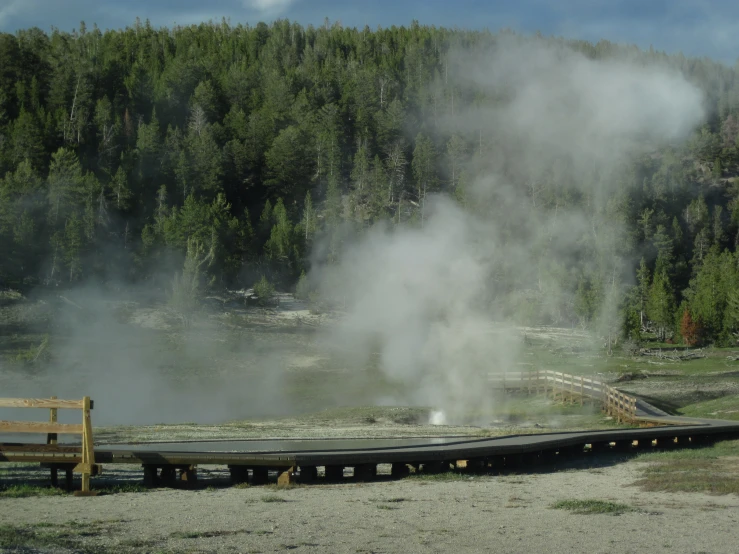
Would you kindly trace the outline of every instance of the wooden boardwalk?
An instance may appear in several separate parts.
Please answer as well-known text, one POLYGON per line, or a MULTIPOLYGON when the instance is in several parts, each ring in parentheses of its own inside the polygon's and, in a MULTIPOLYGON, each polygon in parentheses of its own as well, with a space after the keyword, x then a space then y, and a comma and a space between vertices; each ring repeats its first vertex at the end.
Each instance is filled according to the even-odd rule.
MULTIPOLYGON (((191 482, 197 480, 197 467, 203 465, 229 466, 234 483, 250 480, 254 484, 266 483, 275 474, 279 483, 289 483, 296 479, 306 482, 314 481, 321 472, 327 481, 342 479, 347 468, 353 468, 354 479, 367 480, 376 477, 378 464, 390 464, 393 476, 404 476, 413 470, 431 472, 447 471, 452 467, 483 470, 507 467, 531 466, 587 453, 612 451, 625 452, 654 448, 700 445, 723 439, 739 437, 739 422, 708 419, 698 419, 670 416, 642 401, 621 392, 597 380, 553 372, 533 372, 491 376, 491 385, 548 395, 570 402, 599 401, 604 410, 620 420, 642 426, 637 428, 531 434, 478 439, 447 439, 441 442, 430 439, 427 444, 419 444, 419 439, 401 440, 365 439, 358 448, 355 441, 307 441, 272 449, 261 440, 256 450, 253 441, 240 441, 127 445, 94 448, 94 465, 139 464, 143 466, 145 483, 152 485, 170 484, 176 481, 191 482)), ((67 467, 81 462, 80 446, 0 444, 0 461, 40 462, 51 467, 67 467)))

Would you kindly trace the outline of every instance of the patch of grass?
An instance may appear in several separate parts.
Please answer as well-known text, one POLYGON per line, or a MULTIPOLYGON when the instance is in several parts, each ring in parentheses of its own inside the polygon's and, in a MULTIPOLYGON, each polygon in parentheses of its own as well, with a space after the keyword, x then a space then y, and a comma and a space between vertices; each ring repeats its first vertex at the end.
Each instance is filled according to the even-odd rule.
POLYGON ((739 440, 720 442, 711 447, 678 450, 645 454, 638 457, 637 461, 652 462, 643 471, 642 478, 633 484, 648 491, 687 492, 706 492, 712 494, 739 494, 739 440))
POLYGON ((409 501, 409 499, 400 497, 395 497, 391 498, 370 498, 369 501, 378 503, 377 508, 390 510, 391 509, 398 509, 397 504, 409 501))
POLYGON ((175 539, 193 539, 206 537, 213 536, 212 533, 201 531, 176 531, 171 533, 170 533, 169 537, 175 539))
POLYGON ((29 526, 35 528, 39 529, 42 528, 47 528, 60 527, 63 525, 47 522, 39 522, 37 523, 29 524, 29 526))
POLYGON ((323 410, 317 413, 307 415, 303 417, 306 421, 317 424, 340 421, 344 423, 359 424, 390 423, 401 424, 419 424, 428 421, 429 408, 417 407, 389 407, 367 406, 332 408, 323 410))
POLYGON ((170 533, 170 538, 181 539, 211 538, 231 534, 235 532, 227 531, 177 531, 170 533))
POLYGON ((2 525, 0 528, 0 548, 16 548, 26 546, 33 542, 36 534, 33 530, 7 525, 2 525))
POLYGON ((188 539, 209 538, 229 536, 240 534, 250 534, 251 532, 244 529, 238 530, 223 530, 201 531, 177 531, 170 533, 169 537, 175 539, 188 539))
POLYGON ((507 508, 521 508, 526 507, 527 501, 520 497, 513 495, 509 497, 508 502, 505 506, 507 508))
MULTIPOLYGON (((598 373, 637 374, 663 369, 669 370, 683 376, 692 376, 707 375, 722 370, 739 369, 739 361, 734 361, 729 357, 737 354, 736 348, 725 348, 707 347, 700 350, 702 358, 678 361, 651 356, 633 355, 623 351, 615 351, 613 356, 606 356, 603 351, 586 341, 579 346, 563 347, 559 341, 553 342, 533 340, 524 352, 524 358, 530 370, 545 369, 573 374, 590 376, 598 373)), ((665 355, 672 355, 676 350, 681 353, 689 351, 680 346, 650 341, 645 341, 642 347, 652 349, 662 349, 665 355)))
POLYGON ((572 512, 576 514, 583 514, 585 515, 596 514, 621 515, 625 513, 640 511, 628 505, 595 499, 579 500, 570 499, 560 501, 550 506, 555 509, 564 509, 572 512))
POLYGON ((40 486, 25 484, 17 484, 15 485, 0 486, 0 498, 19 498, 45 496, 58 496, 67 494, 64 490, 48 486, 40 486))
POLYGON ((448 472, 436 473, 425 473, 421 472, 417 473, 412 473, 403 479, 424 482, 437 482, 460 481, 469 481, 480 477, 453 471, 446 471, 448 472))
POLYGON ((718 398, 697 402, 683 407, 678 410, 678 413, 685 416, 703 418, 714 418, 730 420, 739 420, 739 395, 727 395, 718 398))
POLYGON ((70 527, 66 525, 52 525, 18 526, 4 525, 0 526, 0 550, 21 551, 35 551, 48 548, 63 549, 82 554, 90 554, 95 553, 104 554, 111 551, 102 547, 83 544, 83 539, 100 535, 104 530, 94 522, 87 524, 80 524, 81 528, 70 527))
POLYGON ((159 542, 153 539, 146 539, 132 538, 130 539, 125 539, 120 541, 119 545, 124 547, 131 548, 139 549, 144 548, 149 548, 155 546, 159 542))
MULTIPOLYGON (((0 485, 0 498, 18 498, 48 496, 62 496, 70 494, 70 493, 61 488, 27 484, 15 484, 4 486, 0 485)), ((146 492, 151 490, 139 484, 131 483, 129 484, 124 484, 100 486, 94 486, 91 488, 100 495, 108 495, 124 493, 146 492)))
POLYGON ((269 495, 271 496, 263 496, 261 499, 262 502, 273 503, 288 502, 290 501, 282 497, 274 495, 269 495))
POLYGON ((739 440, 731 440, 727 441, 722 441, 699 448, 688 448, 645 453, 639 455, 636 460, 642 462, 664 462, 686 460, 706 460, 717 459, 721 457, 734 457, 739 456, 739 440))
POLYGON ((282 485, 274 484, 270 484, 260 487, 264 490, 277 491, 282 491, 300 488, 306 488, 306 484, 302 484, 293 482, 288 484, 282 485))
POLYGON ((31 346, 26 349, 18 351, 14 361, 28 363, 35 363, 39 361, 48 361, 49 357, 49 353, 48 349, 49 345, 49 335, 47 334, 41 340, 40 344, 31 346))
POLYGON ((101 495, 106 495, 126 493, 132 493, 151 492, 151 489, 137 483, 130 483, 128 484, 124 484, 96 487, 92 487, 101 495))

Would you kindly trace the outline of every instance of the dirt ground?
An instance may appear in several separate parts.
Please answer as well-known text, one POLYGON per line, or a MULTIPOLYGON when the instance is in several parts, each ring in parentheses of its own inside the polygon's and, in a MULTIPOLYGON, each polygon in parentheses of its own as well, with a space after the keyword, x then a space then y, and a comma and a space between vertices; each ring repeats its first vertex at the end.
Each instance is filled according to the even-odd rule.
MULTIPOLYGON (((59 548, 61 542, 33 547, 16 552, 278 552, 333 553, 498 552, 627 553, 631 552, 736 553, 739 542, 739 498, 733 495, 646 493, 634 486, 644 462, 611 463, 607 460, 601 464, 589 462, 590 467, 561 469, 548 473, 493 476, 459 476, 450 480, 411 478, 362 484, 313 485, 281 490, 270 487, 212 487, 194 491, 164 489, 84 498, 65 496, 0 499, 0 529, 35 530, 49 541, 55 533, 74 540, 72 549, 59 548), (573 499, 594 499, 625 504, 635 510, 619 515, 602 514, 582 515, 551 507, 555 502, 573 499)), ((218 482, 218 470, 208 476, 218 482)))
MULTIPOLYGON (((625 552, 739 553, 739 496, 645 492, 635 486, 645 462, 596 459, 576 466, 516 475, 408 478, 403 480, 304 486, 281 490, 270 487, 230 487, 225 468, 201 468, 202 486, 196 490, 156 489, 83 498, 66 495, 0 499, 0 551, 57 553, 304 552, 338 553, 401 552, 625 552), (621 503, 631 508, 622 515, 578 514, 551 506, 564 500, 593 500, 621 503)), ((89 323, 65 302, 53 313, 53 304, 40 302, 1 308, 0 321, 8 332, 0 333, 0 388, 15 396, 70 395, 60 387, 59 372, 88 367, 96 373, 79 377, 96 400, 96 442, 198 438, 248 438, 485 435, 612 426, 599 413, 570 407, 539 406, 537 398, 505 404, 506 418, 491 419, 486 427, 428 425, 420 407, 394 409, 365 406, 393 385, 354 370, 349 380, 341 359, 328 356, 315 339, 315 328, 333 323, 285 295, 276 309, 248 308, 219 299, 217 309, 189 330, 182 330, 166 310, 153 308, 144 302, 93 308, 97 318, 89 323), (259 398, 267 387, 284 389, 281 403, 259 398), (176 401, 162 404, 161 391, 180 391, 176 401), (273 407, 296 406, 292 414, 266 413, 273 407), (134 411, 119 398, 141 400, 134 411), (75 333, 65 332, 67 317, 73 317, 75 333), (212 413, 213 407, 223 405, 223 413, 212 413)), ((587 335, 571 330, 522 328, 527 340, 544 344, 525 351, 521 368, 543 367, 614 380, 623 372, 654 370, 652 359, 605 357, 591 351, 587 335)), ((713 360, 697 360, 685 376, 642 374, 643 379, 618 386, 680 406, 737 392, 735 375, 712 376, 701 372, 716 370, 713 360)), ((141 467, 105 467, 105 483, 137 489, 142 477, 141 467)), ((47 477, 37 470, 9 468, 2 481, 37 484, 47 477)), ((737 407, 732 402, 718 407, 726 414, 737 407)))

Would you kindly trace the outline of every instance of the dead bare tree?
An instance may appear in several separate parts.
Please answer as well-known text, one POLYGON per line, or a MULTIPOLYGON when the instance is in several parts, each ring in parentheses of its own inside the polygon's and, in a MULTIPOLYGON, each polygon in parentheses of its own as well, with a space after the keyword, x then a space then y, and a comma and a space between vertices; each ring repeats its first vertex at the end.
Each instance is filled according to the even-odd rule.
POLYGON ((187 252, 182 272, 175 274, 172 284, 172 290, 169 301, 171 307, 177 311, 181 318, 185 327, 190 327, 192 319, 199 306, 204 286, 204 270, 213 263, 216 240, 215 233, 212 234, 210 247, 207 252, 202 242, 196 239, 188 239, 187 252))

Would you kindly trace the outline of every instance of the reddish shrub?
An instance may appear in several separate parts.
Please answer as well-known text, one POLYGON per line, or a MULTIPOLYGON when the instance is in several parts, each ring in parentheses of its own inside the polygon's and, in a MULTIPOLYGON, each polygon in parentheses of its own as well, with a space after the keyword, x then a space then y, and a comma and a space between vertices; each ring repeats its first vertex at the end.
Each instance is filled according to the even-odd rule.
POLYGON ((688 346, 694 346, 698 344, 700 340, 700 327, 698 323, 694 321, 688 309, 685 309, 681 321, 680 330, 684 343, 688 346))

